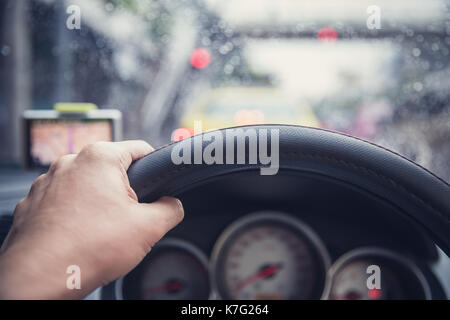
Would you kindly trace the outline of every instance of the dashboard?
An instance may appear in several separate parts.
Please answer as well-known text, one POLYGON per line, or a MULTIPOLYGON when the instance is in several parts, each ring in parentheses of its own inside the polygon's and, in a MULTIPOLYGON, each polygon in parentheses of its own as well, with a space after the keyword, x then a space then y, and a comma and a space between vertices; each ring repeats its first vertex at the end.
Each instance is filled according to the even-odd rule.
MULTIPOLYGON (((275 176, 262 176, 255 174, 231 175, 218 181, 214 181, 177 195, 182 200, 185 210, 185 219, 161 240, 138 266, 127 275, 93 292, 87 299, 358 299, 447 299, 450 295, 450 260, 415 222, 403 215, 396 214, 397 208, 351 187, 320 179, 316 176, 298 176, 281 172, 275 176), (380 267, 380 289, 367 287, 367 282, 375 272, 369 266, 380 267)), ((38 176, 39 172, 2 171, 0 187, 0 239, 5 236, 10 226, 15 203, 27 193, 32 181, 38 176)))
POLYGON ((100 299, 228 299, 248 300, 259 299, 331 299, 344 300, 367 299, 448 299, 445 286, 449 276, 449 259, 412 220, 403 215, 395 213, 396 207, 346 185, 307 175, 298 176, 294 173, 265 176, 248 173, 228 176, 176 195, 182 200, 185 210, 185 220, 166 235, 137 267, 128 274, 101 289, 100 299))

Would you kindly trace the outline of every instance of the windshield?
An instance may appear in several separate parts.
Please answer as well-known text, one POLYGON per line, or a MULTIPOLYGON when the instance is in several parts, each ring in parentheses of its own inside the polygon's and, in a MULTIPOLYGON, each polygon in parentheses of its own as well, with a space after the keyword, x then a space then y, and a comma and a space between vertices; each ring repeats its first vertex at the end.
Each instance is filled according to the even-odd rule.
POLYGON ((178 128, 194 129, 194 121, 201 121, 204 130, 244 124, 279 123, 311 126, 339 131, 369 140, 396 151, 450 181, 450 67, 449 63, 450 31, 449 1, 423 0, 374 1, 216 0, 36 0, 23 1, 5 0, 0 3, 1 30, 0 37, 0 163, 10 166, 21 162, 23 149, 23 132, 22 113, 28 109, 51 109, 59 102, 92 102, 102 109, 119 109, 123 114, 123 139, 145 139, 156 147, 170 142, 178 128))

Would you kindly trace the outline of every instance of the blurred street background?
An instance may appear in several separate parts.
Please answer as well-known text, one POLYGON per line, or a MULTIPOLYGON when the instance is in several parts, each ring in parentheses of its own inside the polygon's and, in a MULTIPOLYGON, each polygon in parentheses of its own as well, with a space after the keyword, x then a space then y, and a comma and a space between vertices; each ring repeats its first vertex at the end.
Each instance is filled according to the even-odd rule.
POLYGON ((169 143, 178 128, 192 129, 194 120, 202 120, 205 130, 235 125, 258 123, 289 123, 332 129, 369 140, 396 151, 450 181, 450 21, 449 2, 441 0, 353 1, 241 0, 0 0, 0 164, 4 166, 19 166, 22 155, 21 116, 26 109, 50 109, 57 102, 92 102, 101 108, 118 109, 123 113, 124 139, 144 139, 157 146, 169 143), (68 8, 72 4, 80 8, 80 29, 67 28, 68 8), (367 20, 372 15, 366 11, 371 4, 380 8, 380 28, 369 28, 367 20))

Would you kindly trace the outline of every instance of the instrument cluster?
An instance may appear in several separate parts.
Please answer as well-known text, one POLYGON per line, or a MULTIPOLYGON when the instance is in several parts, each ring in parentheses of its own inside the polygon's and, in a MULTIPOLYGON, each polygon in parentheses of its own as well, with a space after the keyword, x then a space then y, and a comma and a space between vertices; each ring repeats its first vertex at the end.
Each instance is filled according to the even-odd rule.
POLYGON ((266 211, 249 214, 237 219, 224 230, 217 240, 209 257, 201 250, 191 243, 180 239, 168 238, 160 241, 135 269, 115 282, 115 294, 118 299, 231 299, 241 300, 282 299, 335 299, 339 300, 380 299, 430 299, 429 285, 421 271, 414 262, 392 251, 376 247, 358 248, 344 254, 332 263, 327 248, 314 230, 297 218, 283 213, 266 211))

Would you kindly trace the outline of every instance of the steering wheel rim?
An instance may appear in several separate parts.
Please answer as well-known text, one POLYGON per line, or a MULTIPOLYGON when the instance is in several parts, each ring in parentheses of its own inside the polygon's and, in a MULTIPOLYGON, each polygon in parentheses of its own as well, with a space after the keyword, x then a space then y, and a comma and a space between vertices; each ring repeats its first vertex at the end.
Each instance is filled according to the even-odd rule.
MULTIPOLYGON (((300 126, 284 125, 255 125, 220 129, 213 132, 226 136, 226 130, 232 130, 237 137, 244 138, 248 128, 257 132, 276 130, 279 134, 279 171, 291 170, 325 176, 357 187, 395 205, 410 218, 414 220, 425 229, 433 240, 446 254, 450 257, 450 189, 448 183, 422 167, 396 153, 367 141, 347 135, 327 130, 300 126)), ((194 142, 203 149, 211 142, 203 139, 210 132, 197 135, 162 147, 132 164, 128 171, 130 183, 141 202, 151 202, 163 196, 173 196, 213 180, 235 173, 259 170, 264 166, 259 163, 233 164, 174 164, 171 156, 174 149, 182 144, 191 146, 189 157, 194 158, 194 142)), ((246 140, 245 153, 248 160, 248 140, 246 140)), ((223 138, 223 150, 226 150, 226 142, 223 138)), ((272 137, 268 136, 269 145, 272 137)), ((261 136, 257 135, 258 143, 261 136)))

